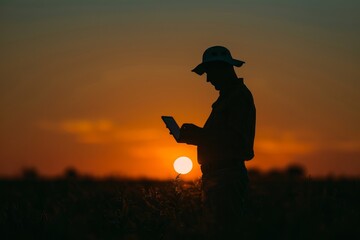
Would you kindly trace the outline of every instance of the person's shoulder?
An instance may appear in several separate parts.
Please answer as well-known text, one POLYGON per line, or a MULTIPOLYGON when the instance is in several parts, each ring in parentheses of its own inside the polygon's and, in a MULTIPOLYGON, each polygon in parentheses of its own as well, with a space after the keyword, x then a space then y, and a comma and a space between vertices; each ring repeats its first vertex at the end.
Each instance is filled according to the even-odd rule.
POLYGON ((240 102, 245 103, 245 102, 252 103, 253 101, 253 97, 251 92, 245 84, 243 78, 239 78, 239 81, 237 85, 233 95, 232 98, 233 101, 231 102, 237 103, 235 102, 240 103, 240 102))
POLYGON ((252 95, 251 92, 246 85, 245 86, 244 80, 243 78, 239 78, 239 81, 238 81, 234 92, 236 96, 252 95))

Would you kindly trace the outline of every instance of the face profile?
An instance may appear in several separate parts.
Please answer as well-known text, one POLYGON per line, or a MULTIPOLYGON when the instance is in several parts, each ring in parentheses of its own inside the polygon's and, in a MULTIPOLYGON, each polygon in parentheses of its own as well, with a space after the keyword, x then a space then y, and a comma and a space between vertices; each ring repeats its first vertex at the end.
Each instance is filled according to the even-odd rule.
POLYGON ((228 82, 229 81, 234 78, 237 78, 236 76, 234 77, 234 71, 233 66, 225 62, 219 61, 215 61, 213 62, 209 62, 205 64, 204 65, 204 70, 206 74, 206 81, 211 83, 215 88, 218 91, 224 88, 225 84, 226 86, 228 82))

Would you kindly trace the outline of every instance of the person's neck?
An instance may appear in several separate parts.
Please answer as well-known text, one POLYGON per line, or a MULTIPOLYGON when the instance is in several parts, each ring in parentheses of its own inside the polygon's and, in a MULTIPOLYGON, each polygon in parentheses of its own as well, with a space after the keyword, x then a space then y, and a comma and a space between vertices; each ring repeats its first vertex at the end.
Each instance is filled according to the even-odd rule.
POLYGON ((230 75, 226 78, 226 82, 225 80, 224 84, 220 90, 220 95, 225 93, 225 94, 233 89, 233 87, 237 84, 238 80, 238 78, 236 74, 232 74, 234 75, 230 75))
POLYGON ((229 81, 230 82, 236 82, 238 79, 238 77, 235 71, 234 72, 230 72, 226 77, 229 81))

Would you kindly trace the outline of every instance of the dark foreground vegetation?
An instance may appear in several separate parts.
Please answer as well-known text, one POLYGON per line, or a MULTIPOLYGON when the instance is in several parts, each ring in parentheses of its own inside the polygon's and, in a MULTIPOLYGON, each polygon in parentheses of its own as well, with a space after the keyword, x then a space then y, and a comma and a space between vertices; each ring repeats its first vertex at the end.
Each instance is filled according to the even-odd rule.
MULTIPOLYGON (((135 181, 112 179, 97 180, 90 178, 80 177, 74 172, 68 171, 66 177, 55 179, 42 179, 28 171, 22 179, 0 180, 0 239, 202 239, 204 235, 202 220, 200 181, 190 182, 183 182, 179 179, 164 182, 143 180, 135 181)), ((251 186, 243 222, 239 227, 238 239, 342 239, 360 236, 360 179, 315 179, 306 177, 296 169, 291 169, 285 172, 271 172, 266 174, 255 171, 250 172, 251 186)))

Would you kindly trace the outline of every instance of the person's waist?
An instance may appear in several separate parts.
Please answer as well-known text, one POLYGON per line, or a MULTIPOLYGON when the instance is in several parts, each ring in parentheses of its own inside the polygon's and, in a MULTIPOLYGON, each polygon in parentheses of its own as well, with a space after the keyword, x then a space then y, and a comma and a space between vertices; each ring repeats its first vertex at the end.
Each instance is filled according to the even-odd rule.
POLYGON ((202 172, 210 172, 222 169, 229 168, 234 168, 234 167, 246 169, 245 165, 244 160, 236 159, 232 160, 223 161, 211 162, 207 162, 202 164, 201 167, 202 172))

